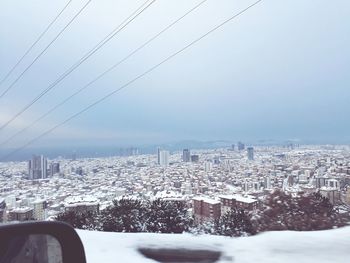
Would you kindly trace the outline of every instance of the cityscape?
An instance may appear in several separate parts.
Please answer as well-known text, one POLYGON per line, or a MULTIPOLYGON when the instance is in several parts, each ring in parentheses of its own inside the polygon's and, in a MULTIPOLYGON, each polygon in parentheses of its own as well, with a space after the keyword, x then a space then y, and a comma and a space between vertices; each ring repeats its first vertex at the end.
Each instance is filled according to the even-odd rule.
POLYGON ((185 149, 174 153, 162 148, 155 149, 156 154, 140 154, 137 148, 125 149, 120 156, 97 158, 78 158, 74 153, 70 159, 57 158, 50 160, 41 155, 35 155, 26 162, 5 162, 0 164, 1 213, 0 218, 1 222, 36 220, 54 220, 55 216, 66 211, 73 211, 78 213, 102 211, 112 204, 113 200, 124 198, 137 198, 143 200, 152 200, 157 199, 184 202, 188 208, 188 213, 199 223, 217 220, 229 210, 238 207, 248 211, 256 210, 267 195, 277 189, 293 195, 300 193, 319 193, 344 212, 350 212, 350 146, 315 145, 251 146, 246 147, 241 141, 226 148, 197 150, 185 149))
POLYGON ((0 2, 0 188, 0 263, 33 262, 62 263, 126 262, 277 263, 311 262, 324 263, 348 263, 350 242, 350 47, 350 1, 260 0, 167 0, 98 1, 94 0, 21 1, 9 0, 0 2))

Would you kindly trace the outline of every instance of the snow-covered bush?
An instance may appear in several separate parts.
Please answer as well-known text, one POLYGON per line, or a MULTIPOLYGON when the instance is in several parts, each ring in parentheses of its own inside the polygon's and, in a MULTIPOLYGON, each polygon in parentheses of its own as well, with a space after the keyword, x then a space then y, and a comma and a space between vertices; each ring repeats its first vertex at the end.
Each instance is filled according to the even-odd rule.
POLYGON ((99 221, 100 219, 98 214, 96 213, 91 212, 81 213, 77 213, 73 211, 68 211, 61 213, 56 216, 56 220, 70 224, 72 227, 80 229, 93 230, 101 230, 101 226, 99 221))
POLYGON ((255 234, 255 230, 253 226, 250 218, 248 214, 243 210, 235 209, 233 209, 228 211, 219 219, 218 224, 216 227, 216 232, 218 235, 231 236, 236 236, 234 237, 242 236, 246 236, 255 234))
POLYGON ((147 220, 145 225, 147 233, 148 232, 173 233, 182 233, 189 230, 190 226, 192 222, 192 218, 188 214, 186 204, 180 201, 166 201, 158 199, 151 202, 147 211, 146 216, 147 220))
POLYGON ((276 230, 286 230, 307 231, 329 229, 336 227, 344 226, 346 223, 346 219, 341 215, 337 211, 327 198, 323 197, 319 193, 307 194, 301 194, 295 197, 292 196, 282 191, 277 190, 269 195, 266 199, 262 210, 252 216, 253 224, 257 232, 276 230))
POLYGON ((125 198, 118 200, 114 201, 112 206, 109 207, 101 212, 101 222, 103 231, 118 232, 144 232, 145 230, 146 213, 148 209, 148 206, 146 202, 136 199, 130 199, 125 198))

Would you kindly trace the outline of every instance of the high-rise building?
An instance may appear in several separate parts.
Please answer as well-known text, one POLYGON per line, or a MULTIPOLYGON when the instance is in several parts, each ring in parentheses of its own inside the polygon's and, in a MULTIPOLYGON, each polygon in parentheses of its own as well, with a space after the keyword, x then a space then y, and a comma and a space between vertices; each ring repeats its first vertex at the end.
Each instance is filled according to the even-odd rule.
POLYGON ((58 163, 51 163, 49 167, 50 172, 50 176, 52 176, 56 174, 60 173, 60 164, 58 163))
POLYGON ((245 145, 241 142, 238 142, 237 145, 238 150, 241 151, 245 149, 245 145))
POLYGON ((199 155, 191 155, 191 162, 198 162, 199 160, 199 155))
POLYGON ((183 162, 190 162, 191 160, 190 150, 188 149, 184 149, 183 152, 183 157, 182 155, 183 162))
POLYGON ((248 160, 252 161, 253 159, 254 161, 254 148, 252 147, 248 147, 247 150, 247 154, 248 160))
POLYGON ((158 146, 157 151, 157 164, 160 165, 160 154, 161 150, 158 146))
POLYGON ((33 155, 32 160, 31 159, 28 163, 28 172, 29 178, 30 180, 43 179, 47 178, 47 160, 43 155, 39 156, 33 155))
POLYGON ((169 151, 161 150, 159 152, 159 165, 161 165, 163 167, 167 167, 169 164, 169 151))

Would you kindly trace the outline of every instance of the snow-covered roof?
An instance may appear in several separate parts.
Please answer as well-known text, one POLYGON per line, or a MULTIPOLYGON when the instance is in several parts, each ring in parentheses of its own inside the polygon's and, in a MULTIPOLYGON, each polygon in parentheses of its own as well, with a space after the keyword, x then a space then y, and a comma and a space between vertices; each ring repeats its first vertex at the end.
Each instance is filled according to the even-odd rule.
POLYGON ((34 204, 39 204, 45 202, 45 200, 43 199, 36 199, 36 200, 31 203, 34 204))
POLYGON ((303 185, 299 187, 306 189, 304 188, 312 189, 316 189, 316 187, 315 186, 306 184, 307 185, 303 185))
POLYGON ((192 200, 201 201, 206 202, 204 203, 215 204, 220 204, 220 201, 213 199, 211 199, 207 197, 202 197, 198 196, 200 197, 193 197, 192 200))
POLYGON ((20 208, 15 208, 10 211, 10 212, 21 213, 25 213, 30 211, 33 210, 32 208, 28 207, 18 207, 20 208))
POLYGON ((172 200, 185 200, 185 196, 177 192, 173 191, 159 191, 154 197, 155 199, 172 200))
POLYGON ((67 207, 75 206, 80 205, 97 205, 98 203, 98 199, 92 196, 69 196, 71 197, 67 197, 64 202, 64 206, 67 207))
POLYGON ((338 189, 335 187, 323 186, 319 189, 322 191, 335 191, 338 189))
POLYGON ((239 202, 248 203, 252 203, 257 202, 257 200, 250 197, 246 197, 241 195, 221 195, 218 197, 225 199, 234 199, 239 202))

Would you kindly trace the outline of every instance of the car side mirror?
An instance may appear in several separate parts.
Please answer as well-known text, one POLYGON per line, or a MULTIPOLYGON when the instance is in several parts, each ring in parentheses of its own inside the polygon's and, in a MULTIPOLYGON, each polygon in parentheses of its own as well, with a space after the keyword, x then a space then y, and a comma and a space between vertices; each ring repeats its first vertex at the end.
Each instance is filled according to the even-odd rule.
POLYGON ((41 263, 86 263, 86 260, 83 245, 76 231, 70 226, 64 223, 58 222, 30 222, 32 223, 13 224, 0 226, 0 263, 10 262, 13 263, 30 263, 34 262, 41 263))

